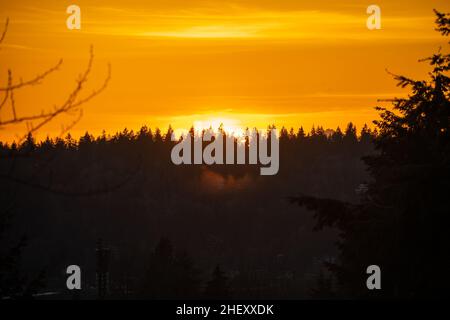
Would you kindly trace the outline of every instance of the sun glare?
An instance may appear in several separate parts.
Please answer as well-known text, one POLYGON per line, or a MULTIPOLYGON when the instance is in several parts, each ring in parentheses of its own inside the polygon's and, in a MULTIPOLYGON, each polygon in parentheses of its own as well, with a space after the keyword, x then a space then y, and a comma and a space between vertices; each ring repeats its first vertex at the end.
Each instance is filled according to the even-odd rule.
MULTIPOLYGON (((222 130, 224 132, 229 136, 233 136, 237 138, 243 138, 245 135, 245 130, 240 120, 230 118, 214 117, 192 122, 195 135, 201 135, 202 131, 211 130, 215 134, 222 130)), ((186 128, 175 128, 174 134, 176 138, 186 135, 190 130, 186 128)))
POLYGON ((200 133, 201 131, 211 129, 217 133, 221 129, 227 134, 239 137, 244 135, 244 130, 241 125, 240 121, 236 119, 226 118, 213 118, 200 121, 194 121, 194 129, 196 133, 200 133))

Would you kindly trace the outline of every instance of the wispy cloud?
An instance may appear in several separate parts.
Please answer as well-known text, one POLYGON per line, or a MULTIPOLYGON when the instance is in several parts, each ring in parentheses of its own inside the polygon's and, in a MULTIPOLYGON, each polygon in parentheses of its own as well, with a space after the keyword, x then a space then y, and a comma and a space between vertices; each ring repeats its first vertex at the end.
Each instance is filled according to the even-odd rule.
POLYGON ((122 36, 182 38, 239 38, 302 39, 316 40, 331 39, 345 39, 368 40, 408 38, 414 32, 414 39, 426 39, 439 36, 429 31, 430 16, 403 16, 397 15, 383 16, 383 24, 386 28, 377 32, 370 32, 366 27, 367 14, 363 11, 357 14, 353 12, 349 13, 321 10, 285 10, 279 11, 256 8, 235 7, 220 11, 202 8, 195 8, 152 11, 127 9, 108 7, 92 7, 91 17, 84 21, 87 32, 122 36))

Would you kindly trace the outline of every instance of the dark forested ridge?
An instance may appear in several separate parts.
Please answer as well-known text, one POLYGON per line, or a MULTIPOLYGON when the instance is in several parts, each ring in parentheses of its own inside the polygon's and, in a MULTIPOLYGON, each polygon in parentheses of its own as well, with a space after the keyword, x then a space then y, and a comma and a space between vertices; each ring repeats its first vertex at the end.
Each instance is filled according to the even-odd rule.
POLYGON ((4 250, 16 245, 23 234, 27 237, 26 246, 22 247, 20 268, 30 281, 45 270, 44 286, 39 291, 68 293, 65 288, 65 267, 75 263, 83 269, 83 297, 95 296, 96 246, 99 237, 111 249, 110 297, 172 298, 181 297, 203 297, 206 292, 214 292, 215 297, 225 296, 255 298, 293 298, 310 297, 322 270, 323 261, 332 261, 335 256, 335 232, 331 229, 320 232, 313 232, 314 220, 312 214, 291 205, 287 198, 298 192, 356 202, 361 184, 369 179, 361 157, 373 153, 372 140, 375 134, 366 127, 357 135, 355 126, 349 124, 346 130, 324 130, 319 126, 308 133, 284 129, 280 130, 280 172, 274 176, 260 176, 258 167, 253 165, 222 165, 214 166, 192 165, 172 165, 170 151, 174 143, 170 141, 170 130, 166 133, 144 127, 137 133, 125 130, 112 136, 103 135, 95 138, 87 133, 77 141, 69 137, 37 143, 31 136, 20 145, 1 144, 1 201, 11 214, 7 237, 2 246, 4 250))

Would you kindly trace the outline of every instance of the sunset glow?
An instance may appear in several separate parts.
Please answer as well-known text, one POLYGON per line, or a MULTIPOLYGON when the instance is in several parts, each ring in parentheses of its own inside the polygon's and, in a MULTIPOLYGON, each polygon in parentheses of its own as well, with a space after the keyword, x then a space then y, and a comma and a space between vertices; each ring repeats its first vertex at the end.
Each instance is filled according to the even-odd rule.
MULTIPOLYGON (((164 130, 170 125, 177 130, 188 130, 191 126, 203 128, 223 122, 227 131, 242 132, 246 127, 266 128, 270 125, 310 129, 314 124, 329 128, 344 127, 350 120, 360 128, 378 117, 374 108, 380 99, 404 96, 405 92, 397 86, 385 69, 415 78, 426 76, 427 65, 417 63, 417 57, 426 57, 443 43, 433 28, 433 8, 450 11, 448 1, 378 1, 382 11, 382 30, 369 31, 366 26, 367 1, 335 1, 323 0, 312 2, 296 1, 216 0, 206 3, 202 1, 122 1, 116 0, 78 1, 82 14, 82 30, 67 30, 66 25, 66 4, 49 0, 37 4, 30 0, 2 2, 0 20, 10 19, 10 29, 0 52, 1 65, 0 83, 7 82, 7 69, 12 69, 14 79, 29 79, 53 65, 62 57, 64 62, 59 71, 51 75, 40 85, 26 88, 14 97, 22 115, 45 111, 64 101, 87 62, 90 44, 94 46, 95 57, 93 71, 86 86, 86 94, 103 82, 108 62, 112 64, 112 79, 105 92, 85 106, 82 119, 71 131, 74 137, 89 131, 96 136, 104 130, 112 134, 125 128, 137 130, 143 125, 164 130)), ((62 126, 72 120, 64 115, 38 132, 39 137, 58 136, 62 126)), ((27 127, 23 124, 0 133, 5 140, 16 139, 27 127)), ((11 111, 4 110, 4 118, 11 111)))

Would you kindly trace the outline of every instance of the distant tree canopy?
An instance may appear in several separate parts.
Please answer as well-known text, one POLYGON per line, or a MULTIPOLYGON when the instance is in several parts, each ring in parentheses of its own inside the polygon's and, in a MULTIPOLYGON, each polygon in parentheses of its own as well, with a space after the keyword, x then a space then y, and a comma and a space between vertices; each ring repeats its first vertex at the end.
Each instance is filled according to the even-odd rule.
MULTIPOLYGON (((221 297, 232 292, 232 298, 307 297, 309 276, 317 270, 315 262, 334 254, 334 231, 316 233, 310 230, 313 222, 310 215, 293 215, 298 210, 285 200, 293 190, 311 190, 317 195, 348 199, 356 198, 355 188, 368 177, 360 157, 373 151, 372 140, 377 134, 367 129, 369 139, 363 139, 362 130, 355 140, 353 130, 329 130, 316 125, 313 132, 280 128, 280 172, 272 177, 261 177, 255 165, 177 166, 170 161, 170 152, 175 142, 170 141, 170 131, 142 127, 138 132, 126 129, 113 135, 104 132, 98 136, 87 133, 76 139, 69 134, 64 138, 37 140, 30 133, 22 143, 0 143, 0 194, 1 210, 14 212, 13 222, 0 243, 1 255, 19 242, 21 233, 29 236, 22 267, 31 280, 42 269, 46 270, 46 289, 57 293, 66 290, 64 267, 77 261, 83 270, 84 277, 91 287, 95 284, 95 245, 98 238, 104 239, 111 247, 111 293, 116 297, 160 298, 204 297, 208 285, 208 297, 221 297), (216 264, 221 265, 220 272, 210 274, 216 264), (228 293, 221 276, 227 276, 228 293), (296 279, 286 278, 286 274, 296 274, 296 279), (344 142, 346 132, 353 137, 344 142)), ((1 286, 16 291, 10 284, 18 283, 6 263, 0 264, 1 286)), ((11 291, 3 291, 1 296, 11 296, 11 291)))
MULTIPOLYGON (((158 126, 153 130, 146 126, 144 126, 136 132, 126 128, 112 135, 105 132, 96 137, 88 132, 83 135, 76 141, 69 132, 65 138, 60 137, 54 138, 47 137, 44 141, 37 141, 30 132, 25 139, 19 143, 13 141, 10 143, 0 141, 0 150, 6 150, 30 152, 39 149, 51 149, 55 148, 80 149, 80 150, 89 145, 96 145, 104 143, 108 143, 115 144, 125 142, 152 143, 165 143, 169 145, 173 145, 171 138, 173 131, 171 125, 164 134, 158 126)), ((338 126, 335 130, 329 129, 324 130, 323 126, 313 126, 310 132, 306 132, 301 125, 296 134, 293 127, 289 129, 282 127, 279 132, 279 137, 281 141, 296 141, 327 142, 331 143, 336 142, 347 141, 350 143, 356 143, 362 140, 366 140, 369 142, 378 135, 377 129, 372 130, 365 124, 358 134, 357 129, 353 123, 349 121, 344 134, 338 126)), ((193 132, 193 127, 190 132, 193 132)))
MULTIPOLYGON (((411 93, 407 99, 392 99, 393 109, 378 107, 382 119, 374 122, 380 132, 374 142, 378 153, 364 158, 373 179, 366 187, 358 204, 352 204, 336 200, 304 196, 292 197, 293 201, 315 212, 318 229, 328 226, 337 227, 341 232, 339 244, 339 258, 336 263, 327 263, 337 281, 336 290, 350 297, 395 297, 444 296, 450 286, 448 271, 450 267, 450 235, 448 231, 450 200, 448 193, 450 189, 450 104, 449 99, 450 81, 448 74, 450 67, 450 55, 440 51, 422 61, 430 62, 431 68, 429 80, 414 80, 404 76, 393 75, 399 86, 411 88, 411 93), (366 286, 366 268, 373 264, 380 266, 382 289, 370 291, 366 286)), ((450 14, 437 13, 436 30, 446 37, 450 34, 450 14)), ((363 132, 360 139, 367 135, 363 132)))

